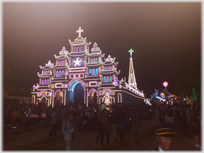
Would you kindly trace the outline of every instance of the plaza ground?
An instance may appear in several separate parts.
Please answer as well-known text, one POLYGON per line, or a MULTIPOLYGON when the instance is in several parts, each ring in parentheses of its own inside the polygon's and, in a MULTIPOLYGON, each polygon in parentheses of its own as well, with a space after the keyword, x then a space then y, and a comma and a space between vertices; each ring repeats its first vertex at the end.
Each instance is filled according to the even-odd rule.
MULTIPOLYGON (((157 145, 157 141, 155 137, 151 131, 152 127, 153 127, 159 123, 158 118, 158 113, 156 110, 155 114, 151 120, 144 119, 140 121, 138 137, 141 143, 139 144, 134 144, 131 129, 128 129, 124 136, 124 141, 119 141, 115 144, 113 143, 112 136, 110 131, 110 149, 104 149, 94 146, 94 142, 97 136, 97 129, 83 129, 79 128, 77 131, 77 136, 73 144, 72 150, 77 151, 98 151, 102 150, 119 151, 152 151, 157 145)), ((66 149, 65 141, 63 135, 58 131, 56 138, 48 138, 49 126, 45 126, 42 121, 33 126, 33 132, 26 132, 22 130, 18 135, 14 134, 14 129, 8 128, 2 131, 3 137, 2 150, 7 151, 65 151, 66 149)), ((177 151, 199 151, 195 148, 194 141, 194 137, 188 137, 177 131, 176 133, 172 147, 172 150, 177 151)), ((104 138, 104 142, 106 142, 106 138, 104 138)))

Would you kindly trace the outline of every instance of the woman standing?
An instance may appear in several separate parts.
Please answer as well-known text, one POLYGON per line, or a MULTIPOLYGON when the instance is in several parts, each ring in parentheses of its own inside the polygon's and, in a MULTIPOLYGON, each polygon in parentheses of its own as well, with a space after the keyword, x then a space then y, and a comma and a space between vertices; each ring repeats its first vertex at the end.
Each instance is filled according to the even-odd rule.
POLYGON ((71 114, 66 114, 65 117, 65 121, 63 123, 62 127, 62 131, 64 134, 64 138, 66 142, 66 146, 67 150, 71 150, 74 138, 76 137, 76 133, 75 131, 76 125, 75 123, 73 114, 69 113, 71 114))

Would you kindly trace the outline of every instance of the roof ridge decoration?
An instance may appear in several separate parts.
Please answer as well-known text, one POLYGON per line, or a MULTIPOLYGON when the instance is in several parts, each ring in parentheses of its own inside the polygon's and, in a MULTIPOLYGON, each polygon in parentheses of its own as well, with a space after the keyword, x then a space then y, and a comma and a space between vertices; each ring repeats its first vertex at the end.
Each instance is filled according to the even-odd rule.
POLYGON ((46 67, 53 67, 54 65, 54 63, 51 63, 50 59, 46 65, 45 63, 46 67))
POLYGON ((113 58, 111 58, 111 55, 108 55, 107 59, 105 59, 105 62, 112 62, 113 60, 113 58))
POLYGON ((65 47, 64 45, 59 53, 60 54, 68 54, 68 52, 65 47))
POLYGON ((95 42, 93 45, 93 49, 92 47, 91 52, 100 51, 100 48, 99 48, 97 43, 95 42))

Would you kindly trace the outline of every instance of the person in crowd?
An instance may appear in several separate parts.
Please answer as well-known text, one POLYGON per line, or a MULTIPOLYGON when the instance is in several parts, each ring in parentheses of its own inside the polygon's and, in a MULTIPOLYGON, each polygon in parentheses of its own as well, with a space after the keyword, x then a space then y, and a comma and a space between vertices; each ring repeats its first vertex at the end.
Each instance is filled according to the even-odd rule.
POLYGON ((8 126, 9 124, 9 111, 7 106, 5 107, 4 108, 3 113, 4 119, 3 123, 4 121, 4 126, 8 126))
POLYGON ((100 111, 103 111, 101 110, 105 109, 105 107, 106 107, 104 103, 102 103, 100 107, 100 111))
POLYGON ((41 120, 42 116, 42 104, 38 102, 38 108, 37 106, 38 115, 38 119, 41 120))
POLYGON ((165 122, 175 123, 174 114, 173 109, 171 105, 168 105, 167 107, 165 119, 165 122))
POLYGON ((58 124, 57 120, 58 120, 56 108, 55 107, 52 109, 51 116, 51 124, 49 125, 51 125, 49 133, 49 137, 52 138, 52 137, 55 138, 57 133, 57 126, 58 128, 57 122, 58 124))
POLYGON ((103 109, 101 113, 100 122, 101 120, 101 147, 103 148, 105 147, 103 143, 104 137, 105 134, 106 136, 106 147, 108 150, 109 146, 109 111, 107 109, 103 109))
POLYGON ((180 111, 181 115, 181 121, 182 133, 185 135, 187 135, 187 127, 186 129, 187 125, 186 110, 186 106, 184 105, 185 106, 181 106, 181 113, 180 111))
POLYGON ((152 151, 167 151, 171 150, 171 148, 173 137, 175 134, 174 130, 175 124, 173 123, 168 123, 164 122, 162 123, 161 123, 153 128, 153 132, 155 133, 156 138, 158 142, 158 147, 157 147, 152 151))
POLYGON ((164 104, 160 104, 159 107, 159 111, 158 109, 159 113, 159 119, 160 123, 166 122, 165 121, 165 117, 166 113, 165 106, 164 104))
POLYGON ((118 121, 118 127, 120 135, 120 138, 123 142, 124 138, 123 137, 125 133, 127 124, 127 121, 125 117, 125 115, 122 111, 122 113, 120 113, 118 121))
POLYGON ((200 121, 201 123, 200 109, 196 107, 194 107, 192 113, 193 111, 192 115, 192 119, 193 131, 195 142, 195 147, 199 149, 201 149, 201 145, 200 140, 201 136, 200 138, 201 132, 201 125, 200 121))
POLYGON ((25 113, 24 111, 25 117, 25 132, 27 132, 27 128, 29 128, 29 131, 32 131, 31 126, 31 110, 29 106, 27 106, 26 109, 25 113))
POLYGON ((117 108, 116 107, 115 105, 112 109, 111 116, 111 123, 112 135, 114 143, 116 143, 117 139, 118 125, 119 113, 117 108))
POLYGON ((133 108, 130 113, 129 116, 131 118, 131 122, 133 133, 134 140, 135 144, 139 144, 140 142, 138 140, 138 133, 139 119, 139 113, 137 109, 137 106, 135 105, 134 104, 133 108))
POLYGON ((102 125, 100 118, 102 117, 98 115, 97 120, 97 131, 98 135, 94 143, 94 144, 97 148, 98 144, 96 143, 100 140, 101 136, 101 123, 102 125))
POLYGON ((15 134, 19 134, 19 129, 21 122, 21 116, 20 111, 18 107, 15 107, 12 113, 13 122, 15 126, 15 134))
POLYGON ((182 129, 182 120, 181 113, 182 115, 181 111, 182 113, 182 108, 180 105, 176 111, 175 116, 176 114, 177 123, 177 127, 178 131, 181 131, 182 129))
POLYGON ((187 133, 190 137, 192 134, 192 125, 193 127, 192 122, 192 114, 191 105, 187 105, 186 112, 187 128, 187 133))
POLYGON ((68 113, 66 114, 65 115, 65 119, 62 126, 62 131, 64 135, 64 138, 66 142, 66 149, 68 150, 72 150, 72 145, 74 140, 76 136, 76 122, 75 124, 73 113, 68 113))

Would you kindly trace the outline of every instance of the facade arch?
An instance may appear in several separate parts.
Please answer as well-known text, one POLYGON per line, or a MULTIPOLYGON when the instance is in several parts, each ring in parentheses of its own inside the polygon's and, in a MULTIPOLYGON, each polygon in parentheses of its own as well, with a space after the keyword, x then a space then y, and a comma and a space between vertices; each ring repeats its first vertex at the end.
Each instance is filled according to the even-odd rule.
POLYGON ((71 80, 68 84, 68 91, 70 91, 70 87, 71 88, 73 84, 77 82, 81 84, 84 90, 85 90, 85 83, 80 79, 75 79, 71 80))
POLYGON ((56 97, 56 93, 59 92, 61 93, 61 97, 63 97, 63 92, 59 89, 57 90, 56 91, 54 95, 54 97, 56 97))

